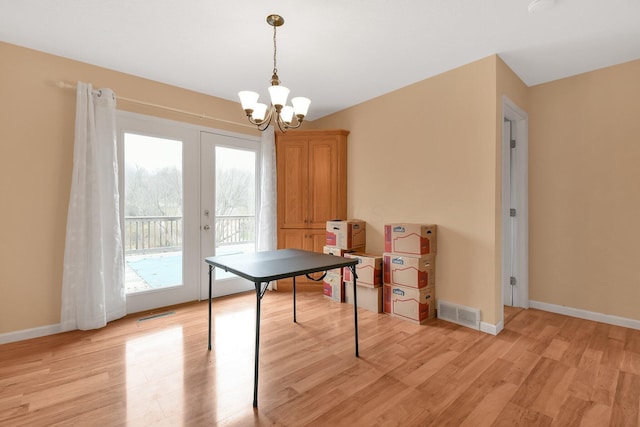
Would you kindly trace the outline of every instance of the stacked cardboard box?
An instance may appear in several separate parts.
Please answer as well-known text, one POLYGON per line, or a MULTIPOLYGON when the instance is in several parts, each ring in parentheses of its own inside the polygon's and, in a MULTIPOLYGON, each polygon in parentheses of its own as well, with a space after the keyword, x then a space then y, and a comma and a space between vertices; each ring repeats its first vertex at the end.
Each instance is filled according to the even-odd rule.
MULTIPOLYGON (((356 287, 358 307, 364 308, 373 312, 382 313, 382 307, 383 290, 382 285, 382 256, 356 252, 355 253, 345 254, 344 257, 355 258, 359 261, 356 267, 356 287)), ((353 275, 350 268, 345 267, 343 275, 345 284, 345 302, 352 304, 354 300, 353 275)))
POLYGON ((331 220, 326 222, 326 245, 345 250, 364 250, 366 243, 366 223, 363 221, 355 219, 349 220, 331 220))
MULTIPOLYGON (((337 256, 345 256, 350 253, 357 252, 364 252, 366 247, 366 223, 363 221, 351 219, 353 220, 335 220, 327 221, 326 226, 326 244, 323 251, 325 254, 329 254, 337 256)), ((342 269, 339 268, 329 271, 323 279, 323 292, 326 298, 339 302, 345 302, 345 294, 342 269)))
POLYGON ((399 223, 385 225, 385 251, 383 255, 384 305, 384 312, 396 317, 416 323, 422 324, 429 319, 435 317, 436 302, 435 289, 435 262, 437 247, 437 226, 432 224, 417 224, 399 223))

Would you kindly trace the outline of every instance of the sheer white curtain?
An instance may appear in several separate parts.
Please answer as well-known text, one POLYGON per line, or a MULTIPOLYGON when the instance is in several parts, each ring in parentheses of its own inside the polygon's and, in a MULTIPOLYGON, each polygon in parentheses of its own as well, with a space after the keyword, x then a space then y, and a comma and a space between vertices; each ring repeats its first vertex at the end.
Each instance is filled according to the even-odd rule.
POLYGON ((84 330, 104 327, 107 322, 126 315, 126 300, 124 284, 124 264, 119 214, 118 170, 116 152, 115 107, 115 94, 109 89, 92 90, 91 84, 77 82, 77 95, 73 171, 70 200, 68 212, 63 276, 61 320, 63 330, 80 329, 84 330))
POLYGON ((261 200, 258 216, 257 251, 263 251, 276 249, 277 245, 277 205, 276 194, 277 190, 276 169, 275 135, 273 126, 269 126, 268 129, 262 132, 261 141, 261 200))

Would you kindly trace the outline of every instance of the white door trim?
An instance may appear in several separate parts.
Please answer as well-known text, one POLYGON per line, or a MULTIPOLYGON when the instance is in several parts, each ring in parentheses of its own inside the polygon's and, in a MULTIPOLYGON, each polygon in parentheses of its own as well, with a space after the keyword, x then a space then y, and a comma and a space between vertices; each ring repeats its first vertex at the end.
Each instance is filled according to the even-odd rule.
MULTIPOLYGON (((192 203, 185 203, 183 216, 190 225, 184 229, 185 243, 183 249, 184 264, 183 268, 184 282, 190 285, 186 295, 177 297, 169 292, 157 292, 157 300, 150 304, 141 298, 128 298, 127 308, 129 313, 137 312, 153 308, 167 306, 208 297, 208 286, 204 286, 201 279, 201 269, 205 268, 204 257, 201 251, 200 207, 200 172, 200 132, 206 132, 258 143, 261 138, 243 134, 152 116, 117 110, 117 124, 119 134, 124 130, 137 131, 163 138, 173 138, 184 141, 187 146, 183 155, 184 191, 185 200, 190 199, 192 203), (154 132, 152 128, 158 128, 158 133, 154 132)), ((118 159, 119 165, 123 164, 122 143, 118 143, 118 159)), ((120 209, 124 207, 123 192, 121 188, 120 209)))
POLYGON ((501 288, 502 302, 504 306, 506 290, 510 287, 510 278, 511 274, 509 262, 510 232, 511 225, 510 208, 515 207, 517 218, 515 229, 515 250, 514 260, 517 283, 514 296, 514 306, 529 308, 528 269, 528 114, 507 97, 502 96, 502 119, 512 121, 517 147, 513 158, 515 175, 512 183, 516 186, 515 197, 515 206, 509 206, 511 186, 511 176, 510 143, 509 138, 502 137, 502 180, 501 187, 502 191, 501 222, 502 231, 501 278, 501 288))

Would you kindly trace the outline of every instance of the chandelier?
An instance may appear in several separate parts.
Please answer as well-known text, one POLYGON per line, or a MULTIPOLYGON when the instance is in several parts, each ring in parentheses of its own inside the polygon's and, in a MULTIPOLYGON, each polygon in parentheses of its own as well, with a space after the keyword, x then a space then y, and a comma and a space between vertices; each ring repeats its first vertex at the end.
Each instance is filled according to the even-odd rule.
POLYGON ((279 129, 283 132, 290 128, 298 128, 302 124, 303 120, 306 115, 311 101, 307 98, 301 97, 296 97, 291 99, 292 106, 286 105, 287 98, 290 91, 287 87, 281 86, 277 71, 276 52, 277 54, 276 33, 276 29, 284 24, 284 19, 278 15, 273 14, 266 17, 267 23, 273 27, 273 74, 271 78, 271 85, 268 89, 271 100, 270 106, 258 102, 259 94, 252 91, 241 91, 238 93, 242 107, 246 114, 249 122, 257 126, 260 131, 264 131, 271 124, 272 120, 276 122, 279 129))

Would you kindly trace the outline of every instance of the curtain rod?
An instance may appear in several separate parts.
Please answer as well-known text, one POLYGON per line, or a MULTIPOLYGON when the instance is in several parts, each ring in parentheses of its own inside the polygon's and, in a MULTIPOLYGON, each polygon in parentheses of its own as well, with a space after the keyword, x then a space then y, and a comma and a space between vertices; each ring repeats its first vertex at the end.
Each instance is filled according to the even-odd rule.
MULTIPOLYGON (((118 100, 120 100, 146 106, 165 110, 187 115, 196 117, 198 118, 212 120, 222 122, 233 125, 255 129, 255 126, 243 123, 236 122, 214 117, 208 116, 204 114, 195 113, 188 111, 167 106, 134 99, 124 97, 116 96, 118 100)), ((63 81, 54 81, 55 85, 64 89, 75 89, 78 87, 74 84, 63 81)))

